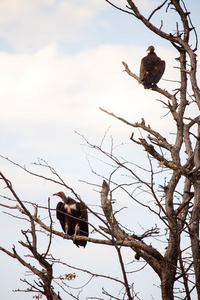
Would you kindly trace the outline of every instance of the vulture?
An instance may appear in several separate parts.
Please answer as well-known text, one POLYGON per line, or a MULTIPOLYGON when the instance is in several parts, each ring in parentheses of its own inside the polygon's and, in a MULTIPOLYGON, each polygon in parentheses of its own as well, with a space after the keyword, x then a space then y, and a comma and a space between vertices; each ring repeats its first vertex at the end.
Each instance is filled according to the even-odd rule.
POLYGON ((165 70, 165 61, 160 59, 156 54, 154 51, 154 46, 149 46, 147 50, 148 51, 149 51, 148 55, 144 57, 141 61, 140 70, 140 81, 144 86, 145 89, 148 89, 154 86, 158 83, 162 76, 165 70))
POLYGON ((63 192, 59 192, 52 195, 55 196, 59 196, 62 200, 64 202, 58 202, 56 209, 56 216, 59 221, 64 232, 70 236, 73 236, 73 240, 74 244, 78 247, 81 246, 85 247, 87 243, 87 241, 80 240, 76 240, 76 236, 88 236, 88 217, 87 208, 84 202, 80 202, 80 203, 71 198, 66 196, 63 192))

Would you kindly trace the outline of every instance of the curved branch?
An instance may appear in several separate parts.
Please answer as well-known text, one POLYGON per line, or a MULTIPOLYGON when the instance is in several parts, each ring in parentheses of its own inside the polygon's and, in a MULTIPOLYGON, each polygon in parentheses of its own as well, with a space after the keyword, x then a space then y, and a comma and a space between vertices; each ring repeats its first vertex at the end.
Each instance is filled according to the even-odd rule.
POLYGON ((113 113, 111 113, 107 111, 100 107, 99 109, 104 112, 113 117, 119 120, 132 127, 136 128, 140 128, 156 137, 157 140, 161 142, 162 142, 162 147, 163 147, 169 151, 171 151, 172 145, 167 142, 166 138, 165 138, 158 132, 152 129, 151 128, 149 125, 147 126, 146 127, 145 122, 143 118, 141 123, 135 122, 137 123, 131 123, 122 118, 117 116, 113 113))
MULTIPOLYGON (((167 98, 172 101, 173 107, 173 111, 175 114, 175 111, 178 106, 176 97, 175 95, 177 94, 171 94, 166 90, 164 90, 160 88, 156 85, 151 88, 151 90, 155 91, 161 94, 167 98)), ((135 74, 131 72, 128 66, 125 62, 122 62, 123 66, 124 64, 125 70, 127 73, 129 75, 134 78, 140 83, 140 78, 135 74)))
POLYGON ((150 20, 155 13, 157 11, 163 7, 168 0, 165 0, 162 4, 155 9, 153 10, 148 19, 149 22, 150 20))

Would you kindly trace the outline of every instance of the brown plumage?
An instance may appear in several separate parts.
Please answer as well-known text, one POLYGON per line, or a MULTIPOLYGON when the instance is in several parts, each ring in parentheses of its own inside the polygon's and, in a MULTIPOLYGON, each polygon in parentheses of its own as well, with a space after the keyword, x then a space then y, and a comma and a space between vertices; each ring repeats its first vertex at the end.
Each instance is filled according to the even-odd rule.
POLYGON ((80 203, 69 197, 66 197, 64 193, 63 192, 59 192, 52 195, 54 196, 58 196, 64 201, 58 203, 56 209, 56 214, 57 218, 60 222, 62 228, 65 233, 71 236, 73 236, 73 240, 74 244, 76 244, 77 247, 81 246, 85 247, 87 243, 87 241, 76 240, 76 236, 88 236, 88 217, 87 208, 84 202, 80 202, 80 203))
POLYGON ((140 81, 144 86, 145 89, 148 89, 157 84, 161 78, 165 70, 165 61, 160 59, 156 54, 154 51, 154 46, 148 46, 150 47, 146 50, 149 51, 148 55, 144 57, 141 61, 140 70, 140 81))

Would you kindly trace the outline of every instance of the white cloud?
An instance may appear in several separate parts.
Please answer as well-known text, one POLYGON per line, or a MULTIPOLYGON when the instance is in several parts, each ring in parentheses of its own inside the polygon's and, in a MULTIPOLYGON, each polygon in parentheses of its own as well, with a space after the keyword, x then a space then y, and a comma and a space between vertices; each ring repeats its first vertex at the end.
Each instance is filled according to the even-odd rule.
MULTIPOLYGON (((12 54, 0 53, 0 62, 1 66, 0 81, 1 88, 0 93, 1 104, 4 109, 1 113, 0 123, 9 127, 24 126, 31 126, 38 124, 70 125, 72 127, 81 126, 87 128, 100 129, 102 126, 102 120, 108 120, 108 116, 99 111, 100 106, 126 118, 132 122, 140 121, 142 117, 155 126, 160 114, 164 114, 160 104, 155 101, 156 94, 151 91, 144 90, 142 86, 124 72, 122 72, 123 68, 121 61, 125 60, 129 65, 133 72, 138 73, 139 68, 140 58, 145 55, 145 51, 141 52, 141 48, 131 46, 125 47, 118 45, 105 45, 73 55, 58 57, 58 53, 56 45, 50 45, 34 54, 12 54), (155 106, 152 112, 152 104, 155 106), (151 116, 149 116, 149 110, 151 110, 151 116)), ((170 78, 174 72, 173 67, 173 53, 168 50, 158 49, 158 55, 163 56, 167 56, 168 63, 165 78, 170 78)), ((161 80, 160 86, 164 87, 167 84, 161 80)))

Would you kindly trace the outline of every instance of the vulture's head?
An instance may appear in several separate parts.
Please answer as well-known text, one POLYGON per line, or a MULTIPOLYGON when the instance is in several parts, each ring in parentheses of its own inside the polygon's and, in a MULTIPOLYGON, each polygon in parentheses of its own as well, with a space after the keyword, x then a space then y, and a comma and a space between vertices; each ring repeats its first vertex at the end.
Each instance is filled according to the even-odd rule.
POLYGON ((59 192, 52 195, 55 196, 59 196, 64 202, 65 196, 65 194, 63 192, 59 192))
POLYGON ((148 47, 147 51, 150 51, 148 52, 153 53, 155 49, 154 46, 152 46, 152 45, 148 47))

